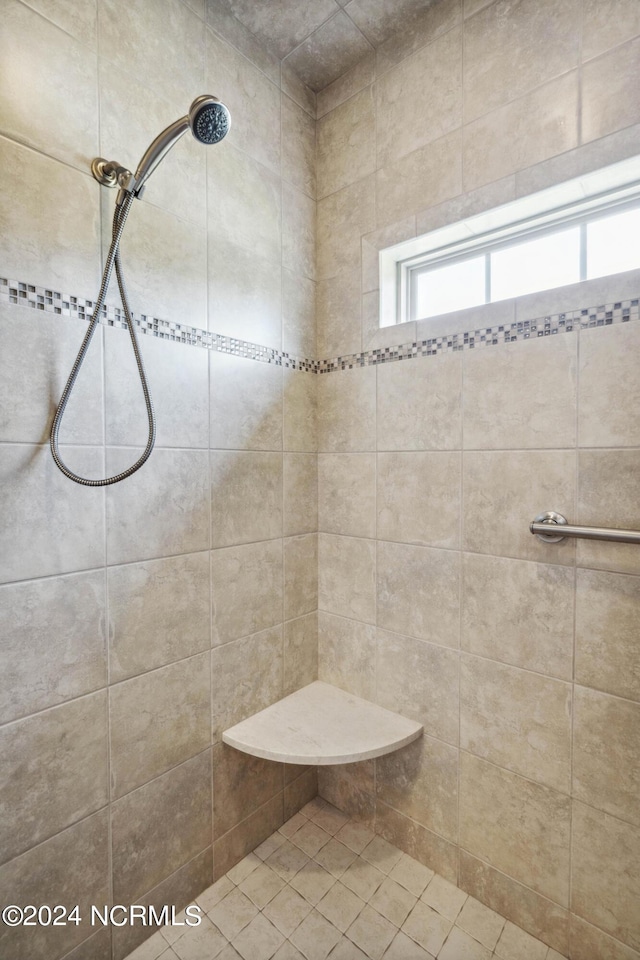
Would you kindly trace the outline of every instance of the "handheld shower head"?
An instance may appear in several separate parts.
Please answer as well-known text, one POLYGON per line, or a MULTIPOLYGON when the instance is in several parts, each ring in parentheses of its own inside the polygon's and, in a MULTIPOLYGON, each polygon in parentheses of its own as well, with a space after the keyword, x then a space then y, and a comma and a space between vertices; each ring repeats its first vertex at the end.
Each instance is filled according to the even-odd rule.
POLYGON ((197 98, 192 104, 189 111, 189 122, 194 138, 205 145, 210 145, 218 142, 225 137, 229 130, 231 122, 229 110, 224 104, 212 96, 206 95, 197 98))

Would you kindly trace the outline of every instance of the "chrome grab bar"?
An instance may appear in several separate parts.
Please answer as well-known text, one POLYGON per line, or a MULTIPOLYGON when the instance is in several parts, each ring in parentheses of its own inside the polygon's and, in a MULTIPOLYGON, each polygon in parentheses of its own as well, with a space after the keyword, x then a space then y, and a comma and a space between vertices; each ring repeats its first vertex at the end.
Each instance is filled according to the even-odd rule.
POLYGON ((559 542, 566 537, 605 541, 640 544, 640 531, 571 525, 567 521, 565 517, 553 511, 548 511, 538 515, 530 524, 530 532, 537 536, 539 540, 549 543, 559 542), (550 532, 549 527, 558 526, 558 531, 550 532))

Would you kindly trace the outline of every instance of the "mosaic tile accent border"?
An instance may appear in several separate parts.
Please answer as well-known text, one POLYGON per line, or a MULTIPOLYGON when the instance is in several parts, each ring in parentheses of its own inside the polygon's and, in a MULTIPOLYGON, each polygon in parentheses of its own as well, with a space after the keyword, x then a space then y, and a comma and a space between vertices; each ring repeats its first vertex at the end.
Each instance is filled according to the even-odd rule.
MULTIPOLYGON (((632 321, 640 319, 640 297, 519 322, 490 327, 322 360, 296 357, 282 351, 167 320, 142 314, 133 318, 141 333, 158 338, 298 370, 320 374, 414 358, 488 347, 505 343, 533 339, 632 321)), ((0 277, 0 300, 52 314, 86 320, 90 319, 94 306, 92 301, 29 284, 0 277)), ((100 324, 126 330, 127 325, 122 308, 107 304, 103 307, 100 324)))

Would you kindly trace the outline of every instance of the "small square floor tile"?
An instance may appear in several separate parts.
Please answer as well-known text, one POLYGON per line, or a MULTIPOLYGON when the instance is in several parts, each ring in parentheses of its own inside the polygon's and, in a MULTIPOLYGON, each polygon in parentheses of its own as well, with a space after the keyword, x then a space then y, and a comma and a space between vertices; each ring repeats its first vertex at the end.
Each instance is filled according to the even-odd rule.
POLYGON ((384 956, 383 960, 435 960, 433 955, 424 950, 421 946, 400 931, 397 934, 384 956))
POLYGON ((454 921, 460 912, 466 900, 468 895, 454 884, 436 874, 430 882, 423 893, 421 899, 443 916, 450 920, 454 921))
POLYGON ((278 832, 288 838, 307 822, 308 818, 301 813, 297 813, 287 821, 280 827, 278 832))
POLYGON ((245 960, 270 960, 284 941, 284 937, 263 914, 259 914, 248 926, 243 929, 233 941, 232 945, 245 960))
POLYGON ((295 875, 289 884, 309 902, 315 906, 335 883, 336 878, 315 861, 311 860, 295 875))
POLYGON ((242 960, 239 954, 231 944, 227 944, 226 946, 218 956, 215 960, 242 960))
POLYGON ((408 890, 417 897, 421 895, 428 884, 434 876, 434 871, 427 867, 403 852, 402 856, 394 866, 389 875, 393 879, 408 890))
POLYGON ((371 898, 369 902, 372 907, 397 927, 400 928, 417 902, 417 897, 412 894, 390 877, 386 878, 371 898))
POLYGON ((333 875, 337 878, 341 877, 356 858, 356 853, 338 841, 333 837, 329 842, 320 849, 314 858, 319 863, 333 875))
POLYGON ((310 819, 314 817, 312 816, 329 805, 324 799, 317 795, 315 798, 308 802, 305 806, 301 808, 300 813, 310 819))
POLYGON ((343 936, 330 955, 329 960, 369 960, 366 956, 354 942, 343 936))
POLYGON ((221 933, 205 915, 197 927, 192 928, 173 944, 173 950, 181 960, 214 960, 226 945, 227 941, 221 933))
POLYGON ((329 834, 334 835, 349 821, 349 817, 341 811, 328 803, 327 806, 320 810, 313 813, 311 819, 329 834))
POLYGON ((375 836, 373 831, 363 824, 350 820, 340 828, 336 835, 336 839, 343 843, 359 855, 375 836))
POLYGON ((372 840, 362 852, 361 857, 374 865, 383 873, 388 874, 402 857, 402 852, 379 835, 372 840))
POLYGON ((259 909, 263 909, 280 891, 285 886, 285 881, 267 865, 260 862, 260 866, 256 869, 240 884, 239 888, 259 909))
POLYGON ((341 938, 340 931, 315 910, 310 913, 290 937, 291 942, 297 947, 307 960, 325 960, 341 938))
POLYGON ((256 869, 261 863, 260 859, 253 853, 250 853, 231 869, 227 872, 226 876, 235 884, 238 885, 256 869))
POLYGON ((458 927, 453 927, 444 945, 438 955, 438 960, 472 960, 491 960, 492 952, 458 927))
POLYGON ((278 950, 274 956, 273 960, 304 960, 303 956, 292 943, 291 944, 287 939, 278 950))
POLYGON ((357 917, 366 904, 354 893, 346 887, 338 880, 317 905, 317 909, 320 913, 343 933, 357 917))
POLYGON ((310 857, 314 857, 317 852, 330 841, 332 836, 312 821, 306 821, 304 825, 295 833, 291 835, 290 839, 292 843, 298 847, 310 857))
MULTIPOLYGON (((172 948, 169 947, 160 957, 159 960, 179 960, 178 956, 175 953, 172 948)), ((222 958, 224 954, 219 954, 219 957, 222 958)))
POLYGON ((264 909, 265 916, 283 933, 285 937, 289 937, 310 912, 312 908, 311 904, 306 900, 291 886, 287 884, 264 909))
POLYGON ((264 861, 284 843, 287 838, 277 831, 269 837, 253 851, 260 859, 264 861))
POLYGON ((126 960, 157 960, 161 955, 167 951, 167 942, 160 931, 158 931, 146 940, 137 948, 127 956, 126 960))
POLYGON ((258 907, 236 886, 228 895, 209 912, 208 916, 230 942, 258 913, 258 907))
POLYGON ((292 878, 310 859, 308 855, 287 838, 284 843, 273 853, 268 857, 265 863, 281 877, 288 883, 292 878))
POLYGON ((366 861, 359 858, 352 863, 341 877, 341 881, 362 899, 368 901, 383 882, 385 875, 374 866, 366 861))
POLYGON ((196 899, 196 903, 207 913, 218 903, 227 896, 229 892, 234 889, 234 885, 227 875, 224 875, 212 885, 204 890, 196 899))
POLYGON ((548 949, 546 945, 512 923, 507 921, 495 949, 495 955, 503 960, 546 960, 548 949))
POLYGON ((370 906, 366 906, 347 931, 347 936, 372 960, 380 960, 397 933, 397 928, 370 906))
POLYGON ((169 945, 172 945, 191 928, 187 921, 185 909, 174 917, 175 923, 165 925, 161 928, 160 932, 169 945))
POLYGON ((442 947, 450 931, 453 924, 422 901, 418 901, 402 927, 402 931, 419 944, 426 951, 436 957, 442 947))
POLYGON ((469 896, 456 920, 456 925, 462 929, 490 950, 494 950, 505 924, 505 919, 480 902, 469 896))

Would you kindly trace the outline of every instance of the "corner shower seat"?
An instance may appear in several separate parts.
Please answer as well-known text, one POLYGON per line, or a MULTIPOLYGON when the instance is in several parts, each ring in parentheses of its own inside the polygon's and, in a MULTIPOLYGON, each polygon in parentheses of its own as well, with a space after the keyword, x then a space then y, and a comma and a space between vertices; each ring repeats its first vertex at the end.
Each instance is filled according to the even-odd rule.
POLYGON ((223 732, 222 741, 238 750, 264 759, 303 765, 328 765, 350 763, 381 756, 401 748, 423 735, 423 725, 321 681, 316 681, 275 703, 223 732))

